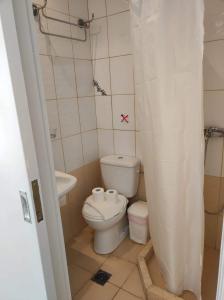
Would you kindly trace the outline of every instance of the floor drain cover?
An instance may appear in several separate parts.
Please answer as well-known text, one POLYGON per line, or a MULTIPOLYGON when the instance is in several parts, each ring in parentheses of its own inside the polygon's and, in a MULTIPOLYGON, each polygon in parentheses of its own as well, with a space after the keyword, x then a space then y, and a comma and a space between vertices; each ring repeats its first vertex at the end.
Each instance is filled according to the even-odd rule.
POLYGON ((92 278, 91 280, 97 283, 98 284, 103 285, 101 286, 105 285, 105 283, 109 280, 112 275, 112 274, 109 273, 100 269, 92 278))

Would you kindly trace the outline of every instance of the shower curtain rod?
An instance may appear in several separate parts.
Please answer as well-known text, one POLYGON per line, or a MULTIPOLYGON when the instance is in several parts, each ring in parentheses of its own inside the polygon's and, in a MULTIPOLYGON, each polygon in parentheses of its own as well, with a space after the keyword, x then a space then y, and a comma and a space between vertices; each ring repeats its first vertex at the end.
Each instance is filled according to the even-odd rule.
POLYGON ((44 0, 44 4, 42 5, 41 5, 34 3, 32 4, 33 10, 33 15, 36 17, 38 17, 39 29, 41 33, 46 35, 69 39, 79 41, 85 42, 87 39, 87 34, 86 29, 88 29, 90 25, 94 18, 94 14, 92 14, 92 18, 91 19, 86 21, 80 18, 78 19, 78 23, 69 22, 64 20, 48 16, 45 11, 47 4, 47 0, 44 0), (70 36, 62 35, 49 32, 45 31, 42 26, 40 14, 40 10, 42 13, 43 17, 45 17, 47 19, 62 23, 67 24, 73 26, 80 27, 78 28, 84 29, 84 33, 85 35, 84 39, 75 38, 70 36))

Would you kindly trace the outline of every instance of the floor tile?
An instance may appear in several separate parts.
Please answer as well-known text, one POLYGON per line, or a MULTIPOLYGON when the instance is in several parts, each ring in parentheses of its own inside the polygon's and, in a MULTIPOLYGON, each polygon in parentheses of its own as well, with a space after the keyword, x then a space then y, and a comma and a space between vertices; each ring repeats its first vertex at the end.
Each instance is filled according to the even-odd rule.
POLYGON ((70 285, 71 291, 72 294, 76 294, 88 281, 91 278, 92 274, 88 272, 77 266, 73 266, 68 268, 69 272, 70 285))
POLYGON ((114 300, 138 300, 142 298, 139 298, 121 289, 120 291, 119 289, 119 291, 115 297, 114 300))
POLYGON ((96 272, 105 261, 108 257, 108 255, 102 255, 96 254, 94 250, 93 251, 93 246, 92 242, 80 241, 75 241, 70 247, 69 251, 68 260, 69 265, 77 265, 88 271, 92 273, 92 274, 96 272))
POLYGON ((109 283, 107 283, 103 286, 97 284, 91 281, 89 281, 79 292, 74 299, 75 300, 109 300, 113 299, 113 298, 118 291, 119 288, 109 283))
POLYGON ((131 262, 137 264, 137 259, 138 255, 143 248, 145 246, 136 243, 132 241, 128 238, 126 238, 112 254, 113 255, 121 258, 131 262))
POLYGON ((110 256, 112 257, 108 258, 102 266, 101 269, 112 274, 111 279, 110 277, 109 281, 117 286, 121 287, 124 283, 130 274, 133 270, 135 266, 135 265, 131 263, 116 257, 110 256))
POLYGON ((131 273, 126 281, 122 287, 122 289, 126 290, 126 291, 131 293, 131 294, 135 295, 140 298, 145 299, 145 297, 141 280, 138 268, 136 265, 134 269, 131 273))

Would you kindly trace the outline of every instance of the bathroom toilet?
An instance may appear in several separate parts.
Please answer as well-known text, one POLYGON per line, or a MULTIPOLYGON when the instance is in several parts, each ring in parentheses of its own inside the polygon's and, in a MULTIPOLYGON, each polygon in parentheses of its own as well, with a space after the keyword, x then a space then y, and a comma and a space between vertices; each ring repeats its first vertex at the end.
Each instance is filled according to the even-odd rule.
POLYGON ((92 194, 87 198, 82 209, 82 214, 88 225, 95 230, 94 237, 94 248, 97 253, 102 254, 111 253, 121 242, 128 234, 128 224, 126 211, 127 209, 128 199, 136 195, 138 184, 140 165, 140 160, 135 157, 115 155, 112 155, 101 158, 100 163, 103 181, 106 189, 112 189, 117 191, 118 195, 113 199, 105 197, 100 200, 94 200, 92 194))

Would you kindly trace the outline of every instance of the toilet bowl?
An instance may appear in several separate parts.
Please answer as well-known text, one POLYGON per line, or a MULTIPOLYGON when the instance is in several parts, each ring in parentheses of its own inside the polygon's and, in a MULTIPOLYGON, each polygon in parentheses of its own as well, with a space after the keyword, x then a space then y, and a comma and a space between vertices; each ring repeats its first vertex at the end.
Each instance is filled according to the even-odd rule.
POLYGON ((124 196, 120 195, 118 197, 123 204, 122 206, 113 217, 109 218, 105 218, 96 210, 91 207, 87 204, 84 204, 82 211, 82 214, 87 223, 91 228, 95 230, 94 239, 94 249, 96 253, 102 254, 106 254, 110 253, 115 250, 122 240, 127 236, 128 232, 128 223, 126 214, 126 210, 128 201, 124 196))
POLYGON ((112 251, 116 249, 121 242, 128 234, 128 224, 126 211, 129 197, 133 197, 137 193, 140 164, 140 160, 135 157, 115 155, 105 157, 101 158, 100 162, 102 177, 106 188, 116 190, 119 194, 115 200, 108 200, 106 199, 97 201, 92 198, 92 195, 87 198, 82 209, 82 215, 86 222, 94 231, 94 249, 96 253, 103 254, 111 253, 112 251))

